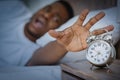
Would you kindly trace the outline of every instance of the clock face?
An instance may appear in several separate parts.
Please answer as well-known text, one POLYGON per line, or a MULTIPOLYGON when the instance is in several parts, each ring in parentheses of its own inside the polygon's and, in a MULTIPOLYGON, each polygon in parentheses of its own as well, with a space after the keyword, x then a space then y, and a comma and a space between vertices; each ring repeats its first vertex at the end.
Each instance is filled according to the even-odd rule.
POLYGON ((111 53, 111 46, 109 45, 110 44, 105 41, 101 40, 97 40, 93 42, 89 45, 87 52, 86 58, 92 63, 96 65, 101 65, 106 63, 110 57, 111 53))

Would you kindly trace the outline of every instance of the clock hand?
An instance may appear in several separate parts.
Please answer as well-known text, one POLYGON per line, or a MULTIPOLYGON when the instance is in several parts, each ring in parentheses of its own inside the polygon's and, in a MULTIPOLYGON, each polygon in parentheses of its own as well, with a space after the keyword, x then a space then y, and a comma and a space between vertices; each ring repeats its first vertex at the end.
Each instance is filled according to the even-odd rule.
POLYGON ((99 52, 95 50, 94 50, 96 53, 95 58, 97 56, 99 52))

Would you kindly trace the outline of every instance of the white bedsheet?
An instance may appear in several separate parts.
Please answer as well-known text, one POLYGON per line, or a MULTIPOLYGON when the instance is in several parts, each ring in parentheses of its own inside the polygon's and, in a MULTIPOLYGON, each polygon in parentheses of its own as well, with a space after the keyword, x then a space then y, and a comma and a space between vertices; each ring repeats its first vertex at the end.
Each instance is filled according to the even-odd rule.
POLYGON ((33 66, 31 67, 4 67, 0 68, 0 80, 61 80, 61 70, 60 66, 33 66), (47 73, 52 73, 48 75, 47 74, 47 73))

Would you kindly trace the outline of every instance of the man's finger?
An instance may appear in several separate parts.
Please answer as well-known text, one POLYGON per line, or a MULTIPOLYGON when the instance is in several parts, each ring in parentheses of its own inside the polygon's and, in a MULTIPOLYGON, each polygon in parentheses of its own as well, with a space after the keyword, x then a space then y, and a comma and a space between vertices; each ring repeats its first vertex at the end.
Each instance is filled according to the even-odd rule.
POLYGON ((82 11, 76 23, 77 25, 82 26, 83 23, 86 17, 89 12, 89 11, 90 10, 86 9, 82 11))
POLYGON ((57 39, 60 39, 64 34, 65 33, 61 31, 57 31, 57 32, 54 30, 49 30, 49 32, 48 33, 53 37, 57 39))
POLYGON ((108 31, 112 31, 114 29, 113 25, 110 25, 101 29, 94 30, 92 33, 94 35, 99 35, 105 33, 106 33, 106 29, 108 31))
POLYGON ((105 14, 104 12, 101 12, 99 13, 88 21, 89 22, 85 24, 85 28, 88 30, 97 22, 106 15, 105 14))

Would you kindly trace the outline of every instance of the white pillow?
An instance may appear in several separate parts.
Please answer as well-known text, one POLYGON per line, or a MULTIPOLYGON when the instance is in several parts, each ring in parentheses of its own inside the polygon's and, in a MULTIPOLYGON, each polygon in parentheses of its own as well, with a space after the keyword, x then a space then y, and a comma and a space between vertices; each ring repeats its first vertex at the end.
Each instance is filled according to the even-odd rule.
POLYGON ((46 6, 47 5, 48 5, 58 0, 25 0, 25 2, 30 10, 31 10, 32 13, 34 13, 40 9, 46 6))

